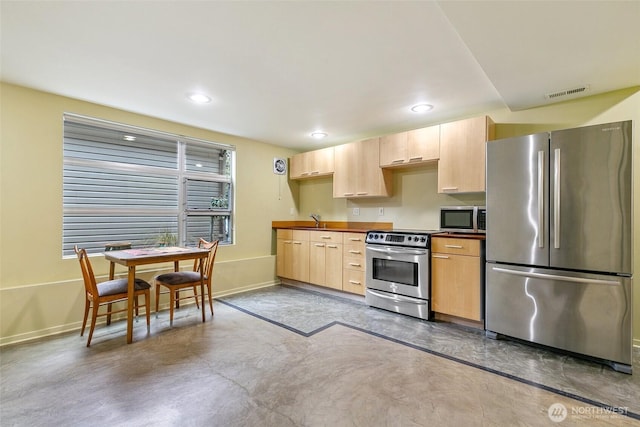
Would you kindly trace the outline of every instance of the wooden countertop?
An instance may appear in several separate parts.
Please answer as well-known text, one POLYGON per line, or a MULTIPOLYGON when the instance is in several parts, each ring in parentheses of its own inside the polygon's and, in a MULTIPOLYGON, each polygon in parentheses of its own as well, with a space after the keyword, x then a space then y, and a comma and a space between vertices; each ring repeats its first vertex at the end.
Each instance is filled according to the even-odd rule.
POLYGON ((393 228, 393 223, 389 222, 352 222, 330 221, 320 221, 320 228, 315 228, 315 221, 272 221, 272 228, 277 229, 301 229, 327 231, 346 232, 361 232, 363 233, 369 230, 389 230, 393 228))

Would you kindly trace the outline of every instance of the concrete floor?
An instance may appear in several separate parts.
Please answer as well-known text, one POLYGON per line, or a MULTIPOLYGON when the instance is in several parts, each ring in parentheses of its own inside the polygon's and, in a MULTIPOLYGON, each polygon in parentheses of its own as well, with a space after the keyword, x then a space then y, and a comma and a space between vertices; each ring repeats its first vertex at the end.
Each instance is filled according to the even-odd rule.
POLYGON ((454 426, 640 425, 640 356, 634 352, 634 375, 625 375, 594 363, 506 340, 489 340, 478 332, 448 324, 418 320, 367 307, 359 301, 286 286, 277 286, 223 298, 215 302, 215 317, 203 324, 195 307, 184 307, 177 312, 173 328, 169 328, 167 312, 152 318, 151 334, 147 335, 143 320, 134 326, 134 344, 125 344, 125 321, 97 327, 90 349, 77 333, 3 347, 0 351, 0 426, 454 426))

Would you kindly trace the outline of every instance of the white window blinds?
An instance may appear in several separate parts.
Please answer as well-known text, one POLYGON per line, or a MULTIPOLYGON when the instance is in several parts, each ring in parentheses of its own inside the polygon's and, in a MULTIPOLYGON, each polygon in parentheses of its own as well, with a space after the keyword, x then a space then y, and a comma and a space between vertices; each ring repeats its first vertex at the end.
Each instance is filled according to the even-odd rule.
POLYGON ((63 214, 63 256, 72 255, 74 244, 86 248, 89 253, 103 252, 107 243, 130 242, 135 248, 167 244, 195 245, 200 237, 210 240, 219 239, 223 244, 232 242, 232 213, 234 147, 186 138, 180 136, 72 115, 65 114, 64 123, 63 214))

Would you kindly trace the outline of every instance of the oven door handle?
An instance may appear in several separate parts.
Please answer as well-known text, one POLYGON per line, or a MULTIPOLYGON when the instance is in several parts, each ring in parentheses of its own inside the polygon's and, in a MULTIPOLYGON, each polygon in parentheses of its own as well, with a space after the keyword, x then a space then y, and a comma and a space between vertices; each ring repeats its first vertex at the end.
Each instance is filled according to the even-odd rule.
POLYGON ((413 255, 426 255, 428 251, 417 249, 400 249, 400 250, 388 248, 381 248, 368 246, 367 249, 376 252, 388 254, 397 254, 404 255, 402 254, 413 255))
POLYGON ((412 303, 418 305, 426 305, 428 301, 408 297, 404 297, 399 295, 390 296, 374 291, 370 289, 367 289, 367 292, 375 296, 385 299, 391 300, 395 302, 399 302, 412 303))

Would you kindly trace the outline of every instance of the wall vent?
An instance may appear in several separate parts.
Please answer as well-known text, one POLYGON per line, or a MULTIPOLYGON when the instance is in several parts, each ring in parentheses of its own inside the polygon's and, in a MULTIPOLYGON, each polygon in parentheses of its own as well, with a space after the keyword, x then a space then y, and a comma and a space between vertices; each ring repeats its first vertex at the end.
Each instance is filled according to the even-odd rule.
POLYGON ((549 99, 553 99, 581 94, 585 92, 589 91, 589 85, 585 85, 571 89, 567 89, 546 94, 545 98, 549 99))

